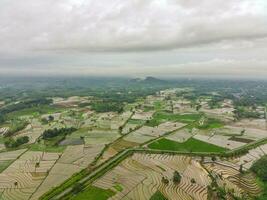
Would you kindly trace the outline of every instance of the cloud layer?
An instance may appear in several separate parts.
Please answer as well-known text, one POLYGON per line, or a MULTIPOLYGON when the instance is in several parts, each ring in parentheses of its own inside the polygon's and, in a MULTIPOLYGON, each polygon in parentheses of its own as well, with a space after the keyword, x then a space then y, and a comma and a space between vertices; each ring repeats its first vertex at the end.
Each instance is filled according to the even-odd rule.
MULTIPOLYGON (((236 63, 253 63, 255 67, 261 69, 267 52, 267 1, 263 0, 164 0, 58 0, 27 0, 23 1, 11 0, 1 0, 0 5, 0 72, 6 72, 8 68, 11 73, 21 70, 43 71, 51 67, 60 69, 64 66, 71 71, 79 67, 88 67, 87 71, 94 69, 103 70, 102 66, 114 67, 113 69, 125 71, 122 67, 128 68, 136 67, 137 72, 145 68, 155 72, 166 66, 188 66, 187 71, 193 73, 191 63, 197 63, 194 72, 203 71, 203 63, 211 63, 215 60, 230 66, 228 61, 232 60, 236 63), (153 59, 151 55, 156 55, 155 62, 147 59, 153 59), (73 60, 69 60, 70 56, 73 60), (89 61, 86 57, 90 57, 89 61)), ((217 64, 213 69, 223 68, 217 64)))

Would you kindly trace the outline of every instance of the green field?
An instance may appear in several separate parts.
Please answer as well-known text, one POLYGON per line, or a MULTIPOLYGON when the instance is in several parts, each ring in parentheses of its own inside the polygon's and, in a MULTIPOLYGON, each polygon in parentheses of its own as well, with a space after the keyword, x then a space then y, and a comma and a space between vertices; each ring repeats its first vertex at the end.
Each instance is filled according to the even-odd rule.
POLYGON ((150 199, 151 200, 169 200, 165 197, 164 197, 160 191, 158 191, 152 195, 150 199))
POLYGON ((13 161, 14 160, 10 160, 6 161, 0 161, 0 173, 6 169, 13 161))
POLYGON ((145 123, 145 121, 144 120, 136 119, 131 119, 127 122, 130 124, 134 124, 141 125, 145 123))
POLYGON ((197 128, 202 129, 211 129, 220 128, 224 126, 223 122, 219 121, 221 120, 210 118, 207 119, 206 118, 204 124, 200 126, 199 124, 197 127, 197 128))
POLYGON ((148 147, 152 149, 169 150, 175 151, 190 152, 223 152, 227 150, 227 149, 211 144, 192 138, 188 139, 186 142, 182 143, 177 142, 163 138, 155 142, 148 145, 148 147))
POLYGON ((191 123, 200 119, 202 115, 200 114, 176 114, 165 112, 157 112, 153 115, 153 119, 149 121, 146 125, 151 126, 156 126, 164 122, 169 121, 176 121, 184 123, 191 123))
POLYGON ((65 109, 57 107, 48 105, 41 105, 43 106, 38 106, 30 108, 28 108, 12 112, 7 114, 7 118, 10 119, 12 119, 17 118, 21 116, 28 115, 34 116, 36 117, 43 114, 49 114, 62 111, 65 109))
POLYGON ((29 150, 34 151, 38 151, 53 152, 63 152, 65 150, 66 146, 48 146, 43 143, 43 141, 40 142, 42 143, 36 143, 31 145, 29 149, 29 150))
POLYGON ((115 192, 111 190, 105 190, 97 187, 91 186, 84 191, 79 193, 71 199, 76 200, 106 200, 112 196, 115 195, 115 192))

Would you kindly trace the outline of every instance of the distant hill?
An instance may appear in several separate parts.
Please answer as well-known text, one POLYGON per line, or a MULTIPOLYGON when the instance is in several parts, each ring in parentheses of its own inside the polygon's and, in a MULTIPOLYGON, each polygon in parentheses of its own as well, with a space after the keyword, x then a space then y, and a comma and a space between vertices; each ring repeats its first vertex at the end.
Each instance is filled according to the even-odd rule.
POLYGON ((150 76, 149 76, 145 78, 139 78, 131 79, 130 82, 135 83, 140 83, 147 84, 145 83, 150 84, 161 84, 168 83, 167 81, 163 80, 150 76))

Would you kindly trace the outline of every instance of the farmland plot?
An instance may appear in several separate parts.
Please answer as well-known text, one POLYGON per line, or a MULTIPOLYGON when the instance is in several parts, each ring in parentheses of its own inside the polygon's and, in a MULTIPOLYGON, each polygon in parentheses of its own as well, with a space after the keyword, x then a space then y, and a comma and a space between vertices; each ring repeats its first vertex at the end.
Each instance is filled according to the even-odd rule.
POLYGON ((5 199, 29 199, 30 197, 42 182, 51 168, 59 157, 59 153, 52 153, 36 152, 28 151, 22 155, 6 169, 0 174, 0 187, 3 191, 2 196, 5 199))
POLYGON ((242 157, 237 158, 231 162, 237 163, 235 164, 239 165, 243 165, 244 169, 249 169, 252 165, 253 163, 259 159, 264 155, 267 153, 267 144, 265 144, 253 149, 249 150, 247 154, 240 156, 242 157))
POLYGON ((139 154, 135 153, 132 157, 125 160, 119 165, 94 182, 93 185, 103 189, 114 189, 115 185, 120 185, 122 189, 109 199, 117 200, 122 199, 149 199, 158 190, 169 199, 207 199, 207 187, 210 183, 210 180, 206 171, 201 167, 197 161, 185 156, 174 156, 150 154, 139 154), (181 175, 182 179, 180 184, 175 184, 172 182, 172 178, 174 170, 178 170, 181 175), (162 176, 169 180, 169 184, 163 183, 162 180, 162 176), (195 184, 190 183, 192 178, 196 180, 195 184))
POLYGON ((156 127, 144 126, 137 130, 133 132, 132 132, 124 138, 125 140, 137 143, 143 143, 155 138, 163 135, 169 132, 171 132, 184 126, 185 126, 185 124, 177 122, 165 122, 156 127))
POLYGON ((152 117, 154 113, 154 111, 146 112, 140 111, 136 111, 134 115, 133 114, 132 119, 137 119, 146 121, 147 120, 152 119, 152 117))
POLYGON ((104 145, 98 145, 94 144, 96 145, 82 145, 68 146, 58 161, 51 170, 46 178, 33 196, 32 199, 37 199, 43 194, 52 188, 60 184, 69 178, 75 173, 87 167, 90 163, 94 161, 95 157, 101 152, 104 147, 104 145))
POLYGON ((83 128, 75 132, 68 136, 67 135, 67 139, 71 139, 69 138, 75 139, 79 139, 82 137, 87 145, 102 144, 107 144, 114 141, 115 140, 120 136, 117 130, 106 130, 96 129, 92 130, 91 128, 83 128))
POLYGON ((184 142, 191 137, 193 133, 191 132, 187 129, 180 129, 182 130, 178 130, 176 131, 172 134, 166 137, 167 139, 182 143, 183 142, 184 142))
POLYGON ((267 130, 264 130, 256 128, 247 128, 245 125, 241 126, 236 126, 236 124, 232 124, 231 126, 226 126, 223 128, 216 130, 219 134, 230 135, 236 135, 242 138, 243 138, 254 140, 258 140, 267 137, 267 130))
POLYGON ((230 166, 222 164, 216 163, 206 163, 205 166, 212 174, 216 174, 216 180, 218 184, 222 187, 223 186, 227 188, 225 189, 233 190, 235 195, 240 198, 242 197, 242 193, 248 193, 251 195, 256 196, 261 192, 261 188, 260 187, 257 183, 256 178, 250 173, 244 174, 240 174, 240 172, 236 169, 230 166))
POLYGON ((0 161, 13 160, 14 160, 18 158, 20 158, 18 157, 28 149, 22 149, 18 150, 5 152, 0 153, 0 161))
POLYGON ((251 128, 253 129, 257 128, 255 129, 267 130, 267 124, 265 119, 243 119, 235 123, 235 126, 242 127, 251 128))
POLYGON ((229 140, 230 137, 229 136, 217 135, 210 136, 197 134, 197 135, 194 136, 194 138, 214 145, 230 149, 234 149, 242 146, 246 144, 246 143, 239 142, 235 141, 229 140))

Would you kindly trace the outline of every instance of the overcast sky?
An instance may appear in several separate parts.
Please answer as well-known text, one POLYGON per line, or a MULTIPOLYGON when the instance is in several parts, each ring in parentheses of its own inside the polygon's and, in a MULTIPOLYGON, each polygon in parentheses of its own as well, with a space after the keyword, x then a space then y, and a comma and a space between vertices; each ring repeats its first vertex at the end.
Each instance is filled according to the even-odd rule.
POLYGON ((136 77, 149 75, 170 77, 182 75, 190 76, 201 75, 205 76, 218 75, 249 77, 267 77, 267 0, 22 0, 0 0, 0 75, 94 75, 106 76, 119 75, 124 75, 136 77))

